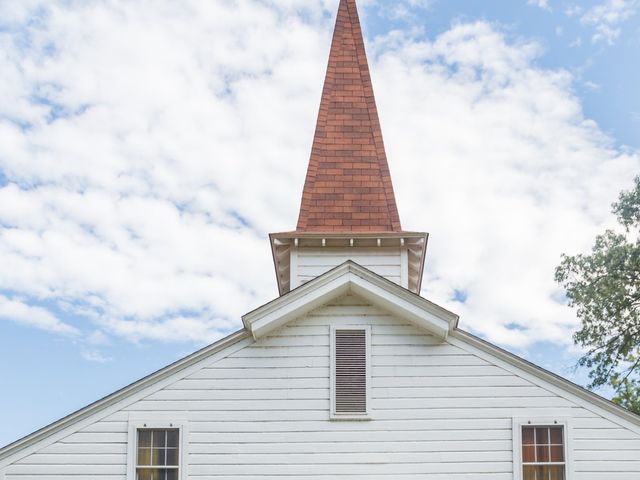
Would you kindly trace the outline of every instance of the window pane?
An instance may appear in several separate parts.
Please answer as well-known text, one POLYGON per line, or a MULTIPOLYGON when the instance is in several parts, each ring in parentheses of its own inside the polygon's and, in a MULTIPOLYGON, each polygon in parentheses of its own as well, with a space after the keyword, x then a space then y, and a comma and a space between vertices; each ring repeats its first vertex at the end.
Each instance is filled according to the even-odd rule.
POLYGON ((564 444, 563 443, 563 428, 561 427, 554 427, 550 429, 551 439, 551 444, 560 445, 564 444))
POLYGON ((167 435, 167 447, 171 447, 176 448, 178 447, 179 433, 180 432, 176 429, 171 429, 173 430, 168 430, 167 435))
POLYGON ((549 447, 545 445, 546 446, 537 446, 536 449, 536 462, 541 463, 550 461, 549 456, 549 447))
POLYGON ((565 471, 564 466, 547 466, 549 467, 544 467, 546 468, 548 473, 548 477, 545 477, 545 480, 548 478, 548 480, 565 480, 564 469, 565 471))
POLYGON ((549 428, 544 427, 542 428, 537 428, 535 429, 536 433, 536 444, 539 445, 545 445, 549 444, 549 428))
POLYGON ((152 443, 154 448, 163 448, 166 444, 165 440, 166 434, 166 430, 153 430, 152 433, 152 443))
POLYGON ((534 443, 534 428, 532 427, 523 427, 522 430, 522 441, 523 445, 533 445, 534 443))
POLYGON ((152 465, 157 466, 161 466, 166 465, 165 461, 165 457, 166 451, 163 449, 154 449, 152 453, 152 465))
POLYGON ((151 449, 147 448, 139 448, 138 451, 138 456, 137 465, 141 466, 146 465, 151 465, 151 449))
POLYGON ((173 469, 171 470, 167 470, 166 480, 178 480, 178 471, 177 469, 173 469))
POLYGON ((550 450, 551 450, 550 461, 553 462, 563 462, 564 460, 564 448, 561 446, 552 446, 550 450))
POLYGON ((535 476, 535 471, 536 467, 534 466, 524 466, 523 469, 523 480, 537 480, 535 476))
POLYGON ((136 480, 178 480, 179 476, 179 469, 150 468, 138 468, 136 474, 136 480))
POLYGON ((154 469, 138 469, 137 472, 137 480, 158 480, 158 476, 153 474, 157 471, 154 469))
POLYGON ((526 463, 531 463, 535 462, 535 447, 531 446, 523 446, 522 451, 522 461, 526 463))
POLYGON ((178 466, 178 449, 168 449, 167 452, 167 460, 166 465, 171 466, 178 466))
POLYGON ((151 445, 151 431, 149 430, 138 430, 138 446, 141 447, 150 447, 151 445))

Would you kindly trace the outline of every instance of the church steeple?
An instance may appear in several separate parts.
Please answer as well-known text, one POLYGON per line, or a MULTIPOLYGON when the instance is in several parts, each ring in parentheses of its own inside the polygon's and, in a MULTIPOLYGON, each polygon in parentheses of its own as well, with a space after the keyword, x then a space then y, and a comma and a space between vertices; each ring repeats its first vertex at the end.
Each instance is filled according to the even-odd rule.
POLYGON ((284 294, 347 260, 351 260, 414 292, 419 294, 428 234, 402 231, 383 141, 355 0, 340 0, 338 12, 308 169, 304 186, 298 223, 295 231, 270 235, 280 294, 284 294))
POLYGON ((401 230, 400 222, 382 136, 355 0, 341 0, 334 32, 312 150, 302 198, 297 230, 301 232, 396 232, 401 230))

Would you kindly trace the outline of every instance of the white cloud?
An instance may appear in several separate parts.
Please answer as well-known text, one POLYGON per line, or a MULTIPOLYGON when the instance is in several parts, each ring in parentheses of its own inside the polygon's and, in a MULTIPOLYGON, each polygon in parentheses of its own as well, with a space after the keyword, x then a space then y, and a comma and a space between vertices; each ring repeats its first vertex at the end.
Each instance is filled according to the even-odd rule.
POLYGON ((90 362, 99 363, 108 363, 114 360, 113 358, 102 355, 99 351, 95 350, 83 350, 81 354, 82 358, 90 362))
POLYGON ((461 326, 481 333, 494 341, 520 347, 542 339, 568 344, 577 321, 558 299, 562 296, 552 277, 562 252, 574 253, 588 249, 596 233, 614 222, 608 211, 620 188, 629 187, 640 162, 640 156, 617 151, 593 121, 584 118, 578 98, 571 93, 574 80, 568 72, 543 70, 534 66, 540 50, 535 44, 512 44, 487 23, 457 25, 432 43, 393 38, 379 40, 375 48, 381 59, 373 71, 399 205, 407 230, 426 228, 431 233, 423 293, 461 314, 461 326), (453 300, 456 290, 465 292, 467 299, 463 305, 453 300))
POLYGON ((569 45, 570 48, 576 48, 582 46, 582 38, 580 37, 576 37, 569 45))
POLYGON ((595 30, 592 39, 592 43, 605 42, 611 45, 617 40, 621 33, 621 29, 619 25, 636 14, 638 6, 638 0, 608 0, 600 4, 595 5, 584 13, 580 20, 583 25, 592 26, 595 30))
MULTIPOLYGON (((378 14, 384 18, 395 20, 401 20, 410 24, 421 23, 421 14, 420 10, 427 10, 431 9, 437 0, 400 0, 393 2, 381 1, 377 0, 371 3, 378 8, 378 14)), ((358 2, 361 17, 364 13, 363 19, 366 28, 366 11, 363 7, 369 2, 358 2)))
POLYGON ((533 5, 545 10, 550 11, 551 11, 551 8, 549 4, 549 0, 528 0, 527 4, 529 5, 533 5))
MULTIPOLYGON (((267 232, 291 229, 295 224, 325 68, 336 1, 154 2, 143 0, 117 4, 60 1, 41 3, 41 21, 25 23, 29 13, 14 14, 0 41, 0 129, 0 170, 10 182, 0 190, 0 289, 60 308, 86 320, 84 342, 91 346, 94 330, 136 341, 147 339, 203 343, 240 327, 240 315, 277 295, 267 232)), ((595 233, 611 220, 608 210, 619 189, 628 185, 638 165, 638 155, 617 151, 595 123, 583 117, 579 100, 572 95, 573 78, 568 72, 543 70, 535 64, 541 49, 533 43, 513 43, 491 25, 483 22, 456 25, 432 42, 394 32, 375 41, 370 52, 372 71, 401 214, 406 228, 431 231, 423 293, 462 314, 461 325, 505 344, 520 346, 542 339, 568 344, 575 319, 558 301, 552 273, 561 253, 586 249, 595 233), (467 303, 452 302, 455 289, 466 292, 467 303)), ((101 356, 92 346, 85 356, 101 356)))
POLYGON ((0 295, 0 320, 8 320, 23 325, 36 328, 58 334, 75 336, 80 333, 76 328, 60 320, 54 315, 44 308, 30 305, 20 300, 7 298, 6 296, 0 295))
POLYGON ((565 13, 568 17, 572 17, 580 15, 584 10, 582 6, 575 4, 573 4, 566 8, 565 13))
POLYGON ((583 81, 583 85, 588 89, 592 91, 599 91, 601 88, 602 87, 598 84, 594 82, 590 81, 586 80, 588 81, 583 81))

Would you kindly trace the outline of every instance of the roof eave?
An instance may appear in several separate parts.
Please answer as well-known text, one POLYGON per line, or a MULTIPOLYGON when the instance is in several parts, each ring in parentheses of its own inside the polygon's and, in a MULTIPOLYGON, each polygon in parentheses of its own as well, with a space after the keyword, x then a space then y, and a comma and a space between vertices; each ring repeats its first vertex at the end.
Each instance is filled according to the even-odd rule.
POLYGON ((640 434, 640 416, 589 390, 514 354, 466 331, 459 329, 457 326, 451 333, 450 337, 456 338, 481 350, 519 369, 524 371, 580 398, 624 419, 635 426, 635 431, 640 434))
POLYGON ((85 419, 134 394, 139 391, 183 370, 208 357, 242 340, 250 337, 249 332, 243 328, 161 369, 146 376, 139 380, 120 389, 115 392, 96 401, 28 435, 0 448, 0 469, 4 468, 6 459, 36 443, 42 441, 63 430, 85 419))

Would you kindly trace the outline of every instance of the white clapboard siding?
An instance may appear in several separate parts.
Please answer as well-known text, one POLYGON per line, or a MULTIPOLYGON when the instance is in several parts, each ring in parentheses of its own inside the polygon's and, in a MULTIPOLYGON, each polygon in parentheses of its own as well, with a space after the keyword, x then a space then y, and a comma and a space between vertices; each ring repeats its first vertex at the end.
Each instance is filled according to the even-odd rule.
POLYGON ((407 266, 402 264, 401 247, 344 248, 326 247, 324 248, 298 248, 294 254, 296 255, 295 266, 291 273, 295 277, 292 284, 297 285, 305 283, 323 274, 346 261, 351 260, 388 279, 399 285, 406 276, 402 271, 403 267, 407 270, 407 266))
POLYGON ((144 398, 6 467, 6 480, 125 480, 129 414, 153 416, 189 418, 189 478, 199 480, 258 480, 282 478, 309 480, 371 480, 513 480, 512 423, 513 417, 566 418, 571 419, 574 480, 638 480, 640 476, 640 436, 576 403, 495 364, 460 345, 441 342, 430 335, 350 295, 289 324, 273 334, 148 394, 144 398), (365 325, 371 326, 372 376, 371 381, 372 421, 330 421, 330 326, 365 325))

